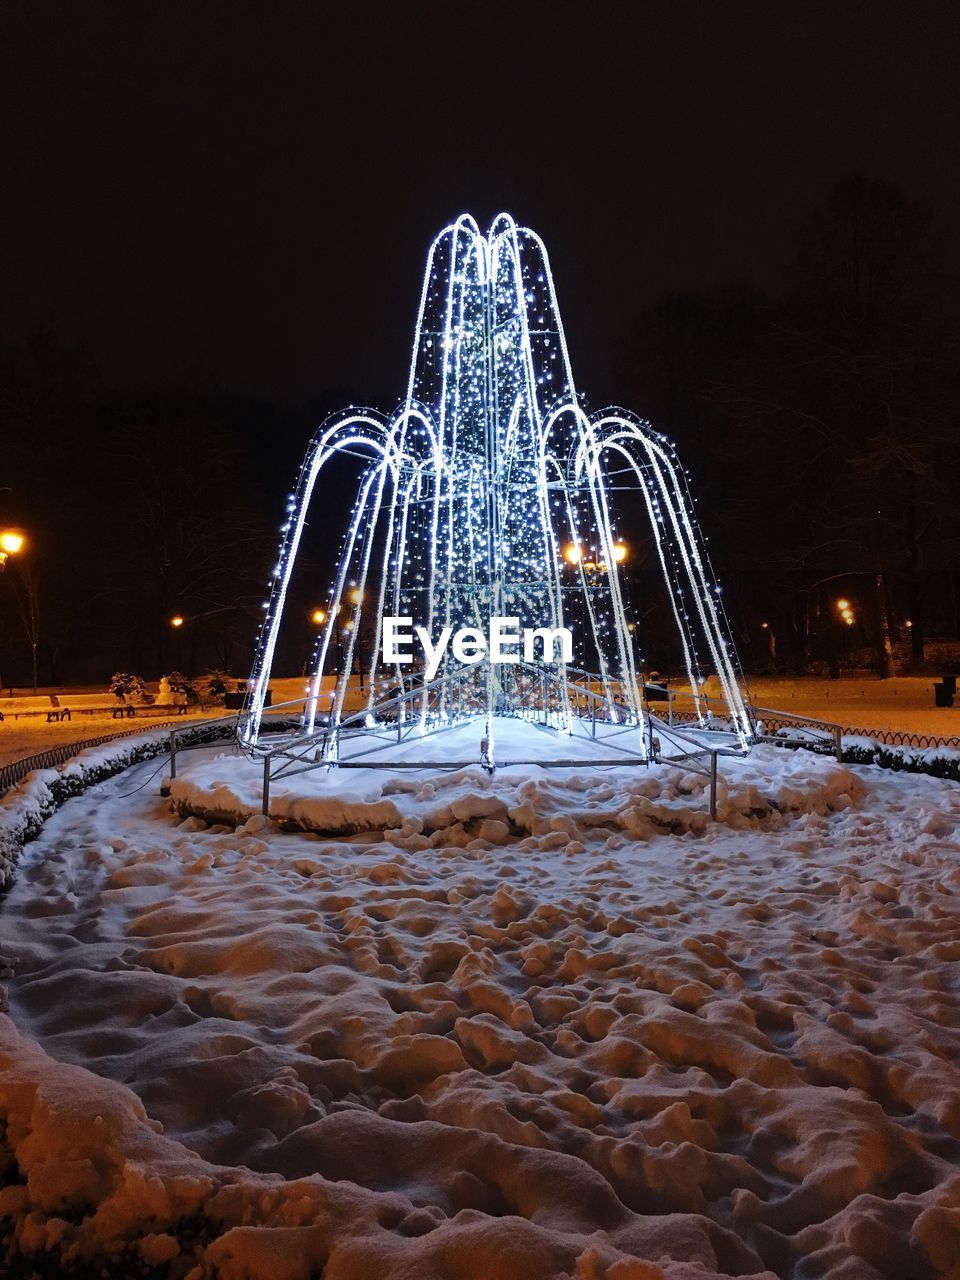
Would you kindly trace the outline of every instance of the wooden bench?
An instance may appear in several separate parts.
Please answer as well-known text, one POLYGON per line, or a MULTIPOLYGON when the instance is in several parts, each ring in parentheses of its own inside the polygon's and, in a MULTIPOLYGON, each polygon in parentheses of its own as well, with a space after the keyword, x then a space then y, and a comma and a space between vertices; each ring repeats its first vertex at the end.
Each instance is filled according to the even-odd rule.
POLYGON ((158 704, 154 703, 130 704, 115 701, 106 702, 104 694, 62 694, 58 695, 37 695, 0 699, 0 723, 10 716, 15 719, 45 715, 47 723, 72 721, 74 715, 111 715, 112 719, 123 718, 132 719, 139 713, 150 716, 188 715, 191 709, 188 703, 158 704))
POLYGON ((60 695, 58 699, 59 718, 69 720, 73 714, 102 715, 110 714, 112 718, 123 718, 132 719, 139 713, 158 716, 187 715, 190 709, 188 704, 126 703, 117 701, 105 702, 102 694, 82 694, 80 695, 60 695))
POLYGON ((32 716, 47 715, 48 722, 52 717, 52 713, 56 710, 54 701, 50 695, 30 695, 26 696, 0 699, 0 721, 9 716, 17 720, 22 716, 32 716))

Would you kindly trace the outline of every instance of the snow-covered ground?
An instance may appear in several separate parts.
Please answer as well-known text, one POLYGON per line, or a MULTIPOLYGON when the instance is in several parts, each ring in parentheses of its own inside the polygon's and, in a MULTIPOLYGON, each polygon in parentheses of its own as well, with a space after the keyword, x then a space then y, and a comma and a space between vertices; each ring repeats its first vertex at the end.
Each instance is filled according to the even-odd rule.
MULTIPOLYGON (((749 683, 751 697, 759 705, 812 716, 820 716, 855 728, 904 731, 945 737, 960 736, 960 698, 954 708, 934 708, 932 677, 905 677, 884 681, 866 678, 831 681, 817 678, 779 679, 753 677, 749 683)), ((110 717, 78 715, 72 722, 47 724, 42 716, 0 722, 0 764, 64 743, 103 735, 130 725, 110 717)), ((302 679, 273 681, 274 702, 301 697, 305 686, 302 679)), ((215 708, 208 715, 224 714, 215 708)))
MULTIPOLYGON (((673 769, 544 771, 532 768, 355 778, 357 806, 380 807, 381 829, 339 840, 283 831, 255 816, 237 826, 178 819, 157 793, 159 761, 144 763, 64 805, 25 852, 19 877, 0 913, 10 1018, 0 1018, 0 1114, 16 1164, 0 1194, 9 1257, 18 1248, 49 1275, 50 1259, 121 1259, 112 1273, 269 1280, 399 1278, 406 1280, 691 1280, 710 1275, 867 1280, 955 1276, 960 1252, 960 787, 761 747, 745 761, 723 760, 721 822, 708 821, 702 778, 673 769)), ((214 749, 194 756, 183 785, 221 780, 243 798, 244 765, 214 749)))
POLYGON ((214 708, 207 712, 193 711, 187 716, 177 717, 172 709, 168 717, 161 715, 142 717, 132 720, 115 718, 111 715, 75 715, 71 721, 47 723, 44 715, 18 718, 8 716, 0 725, 0 765, 48 750, 57 746, 139 729, 144 731, 168 720, 179 727, 199 720, 224 717, 223 708, 214 708))
POLYGON ((899 677, 884 681, 868 678, 846 678, 835 680, 816 678, 776 679, 755 676, 749 679, 750 696, 756 705, 808 716, 816 716, 857 729, 893 730, 946 737, 960 737, 960 697, 952 708, 937 708, 934 704, 933 677, 899 677))

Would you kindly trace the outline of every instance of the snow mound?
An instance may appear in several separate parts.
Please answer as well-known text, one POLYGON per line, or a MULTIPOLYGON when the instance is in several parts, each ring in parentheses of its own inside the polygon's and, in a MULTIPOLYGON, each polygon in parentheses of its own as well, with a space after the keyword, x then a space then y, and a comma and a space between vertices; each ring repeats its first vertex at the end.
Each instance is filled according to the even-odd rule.
MULTIPOLYGON (((0 1017, 4 1254, 25 1274, 151 1274, 177 1280, 347 1280, 380 1275, 412 1280, 690 1280, 828 1275, 848 1280, 947 1275, 960 1255, 960 1017, 955 968, 960 955, 960 789, 927 777, 890 774, 771 749, 725 765, 721 822, 707 822, 701 779, 675 770, 582 770, 562 778, 530 765, 490 777, 473 770, 360 782, 360 792, 335 794, 338 805, 392 806, 387 828, 331 840, 240 811, 238 824, 179 817, 145 782, 152 762, 67 802, 27 849, 1 921, 10 1018, 0 1017)), ((191 764, 185 785, 210 772, 243 794, 230 757, 191 764)))
MULTIPOLYGON (((606 767, 548 768, 532 763, 500 767, 491 778, 477 764, 447 771, 402 769, 365 770, 321 768, 271 780, 269 817, 280 825, 328 835, 386 831, 391 844, 414 850, 438 843, 464 845, 476 838, 495 844, 520 836, 579 839, 624 833, 632 839, 648 839, 662 833, 703 832, 708 822, 708 780, 701 770, 665 765, 606 767)), ((718 797, 718 819, 734 829, 776 829, 786 815, 825 814, 858 804, 865 794, 864 784, 854 771, 815 755, 760 746, 747 758, 735 756, 721 758, 718 797)), ((171 803, 181 817, 193 816, 234 825, 261 821, 263 765, 233 752, 193 762, 170 784, 171 803)), ((519 754, 557 756, 558 746, 531 725, 510 723, 508 744, 519 754)), ((429 744, 435 753, 445 738, 440 735, 429 744)))

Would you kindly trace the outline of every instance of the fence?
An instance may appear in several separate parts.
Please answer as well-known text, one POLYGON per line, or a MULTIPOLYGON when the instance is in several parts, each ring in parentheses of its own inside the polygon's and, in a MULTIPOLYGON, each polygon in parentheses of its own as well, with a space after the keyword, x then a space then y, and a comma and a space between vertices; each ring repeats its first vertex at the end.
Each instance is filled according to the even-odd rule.
MULTIPOLYGON (((941 736, 895 730, 886 730, 836 725, 843 736, 854 736, 865 737, 883 745, 912 747, 920 749, 943 747, 960 750, 960 736, 941 736)), ((795 726, 798 720, 808 724, 815 730, 818 725, 833 728, 833 723, 813 717, 799 716, 784 712, 780 715, 774 710, 753 707, 750 712, 762 723, 766 735, 795 726)), ((696 723, 698 719, 695 713, 673 710, 673 720, 680 723, 696 723)))
MULTIPOLYGON (((32 771, 56 767, 83 751, 122 738, 144 732, 143 726, 110 733, 99 737, 62 744, 0 766, 0 797, 32 771)), ((922 749, 945 747, 960 750, 960 737, 946 737, 889 730, 873 730, 839 725, 844 736, 857 736, 866 737, 884 745, 912 747, 922 749)), ((806 719, 784 713, 783 719, 764 710, 760 716, 766 735, 796 725, 797 719, 806 719)), ((673 719, 681 723, 694 722, 698 719, 692 712, 673 712, 673 719)), ((178 729, 186 728, 182 721, 168 721, 150 725, 151 729, 174 727, 178 729)), ((808 719, 815 726, 818 722, 813 718, 808 719)))
MULTIPOLYGON (((9 762, 0 767, 0 796, 33 771, 57 767, 81 752, 112 741, 145 732, 143 725, 137 728, 114 732, 94 738, 64 743, 35 754, 9 762)), ((170 721, 150 725, 150 729, 164 728, 176 722, 170 721)))
MULTIPOLYGON (((868 738, 883 745, 912 747, 921 749, 944 747, 960 750, 960 737, 947 737, 891 730, 881 730, 841 726, 842 736, 856 736, 868 738)), ((789 727, 794 722, 785 718, 781 719, 765 712, 760 715, 765 731, 772 732, 789 727)))

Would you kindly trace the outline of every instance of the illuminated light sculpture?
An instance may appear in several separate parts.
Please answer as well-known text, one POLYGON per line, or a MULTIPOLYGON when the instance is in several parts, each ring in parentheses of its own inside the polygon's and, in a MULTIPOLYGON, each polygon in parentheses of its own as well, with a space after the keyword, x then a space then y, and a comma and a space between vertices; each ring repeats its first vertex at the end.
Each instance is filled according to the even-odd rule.
POLYGON ((720 596, 699 534, 683 472, 670 441, 637 416, 619 408, 588 415, 578 399, 545 246, 536 234, 501 213, 485 236, 467 214, 439 233, 429 249, 418 310, 406 396, 391 416, 352 408, 327 419, 311 442, 291 497, 238 735, 242 747, 256 749, 287 594, 316 485, 331 457, 346 453, 364 464, 343 546, 319 635, 297 742, 317 746, 313 758, 336 764, 347 738, 389 730, 398 740, 482 718, 483 763, 494 761, 496 717, 519 716, 565 735, 564 761, 576 754, 571 744, 587 723, 634 731, 627 753, 642 761, 657 751, 624 576, 628 549, 616 530, 616 515, 630 502, 649 525, 685 675, 686 719, 696 730, 722 730, 733 749, 747 750, 754 732, 720 596), (574 637, 573 661, 459 664, 448 647, 434 680, 406 664, 383 667, 381 642, 385 615, 408 619, 434 637, 443 627, 486 629, 491 616, 516 618, 518 629, 570 627, 574 637), (704 690, 708 673, 718 686, 709 701, 704 690), (352 675, 357 656, 363 665, 359 682, 352 675))

